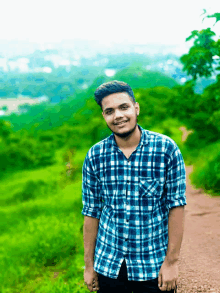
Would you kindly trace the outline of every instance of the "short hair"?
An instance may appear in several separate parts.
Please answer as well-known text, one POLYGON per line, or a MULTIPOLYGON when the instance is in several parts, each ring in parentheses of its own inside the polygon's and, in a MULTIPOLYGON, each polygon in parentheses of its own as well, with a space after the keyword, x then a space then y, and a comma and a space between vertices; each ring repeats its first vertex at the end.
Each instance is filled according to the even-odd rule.
POLYGON ((94 94, 97 104, 102 108, 102 104, 101 103, 104 98, 105 97, 111 94, 125 92, 129 95, 134 103, 136 102, 132 88, 126 83, 121 81, 113 80, 115 81, 112 81, 104 83, 97 88, 94 94))

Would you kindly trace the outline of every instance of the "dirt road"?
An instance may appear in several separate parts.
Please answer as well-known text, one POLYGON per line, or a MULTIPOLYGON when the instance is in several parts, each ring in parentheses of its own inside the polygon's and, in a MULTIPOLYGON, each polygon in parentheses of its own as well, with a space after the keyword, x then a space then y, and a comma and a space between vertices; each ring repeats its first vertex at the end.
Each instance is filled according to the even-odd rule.
POLYGON ((201 292, 220 293, 220 197, 211 198, 201 190, 193 188, 189 179, 189 174, 193 171, 193 166, 186 167, 187 177, 187 189, 186 187, 187 205, 185 208, 185 227, 184 236, 182 244, 179 265, 179 280, 178 293, 194 293, 201 292))

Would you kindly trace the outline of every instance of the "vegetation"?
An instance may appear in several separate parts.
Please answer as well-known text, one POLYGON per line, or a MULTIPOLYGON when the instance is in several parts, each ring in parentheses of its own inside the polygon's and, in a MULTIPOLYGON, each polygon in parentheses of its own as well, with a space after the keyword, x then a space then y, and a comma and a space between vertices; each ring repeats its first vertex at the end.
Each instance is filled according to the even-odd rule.
MULTIPOLYGON (((90 74, 87 80, 86 76, 82 79, 82 83, 86 83, 92 85, 87 89, 83 89, 78 85, 73 83, 74 93, 67 91, 65 93, 65 97, 63 96, 63 92, 61 84, 63 80, 59 81, 59 77, 54 78, 47 75, 47 78, 44 76, 40 78, 41 82, 38 86, 43 89, 48 86, 48 95, 50 94, 53 98, 60 97, 60 102, 54 105, 55 104, 44 103, 28 107, 28 112, 18 115, 14 113, 7 117, 7 120, 10 121, 15 132, 21 129, 40 131, 55 128, 62 125, 65 121, 69 121, 74 113, 78 111, 85 103, 88 98, 93 98, 93 93, 96 87, 102 83, 115 79, 121 80, 122 79, 130 83, 133 88, 148 88, 156 86, 163 86, 172 87, 178 83, 175 80, 158 72, 149 72, 142 68, 135 65, 124 69, 119 70, 114 77, 107 77, 104 73, 104 68, 100 68, 95 71, 94 67, 89 67, 88 70, 90 74), (53 87, 49 86, 53 83, 53 87), (57 89, 60 88, 61 92, 57 89)), ((33 83, 32 86, 35 91, 37 89, 38 85, 34 77, 31 79, 33 83)), ((71 77, 74 81, 75 75, 70 75, 65 80, 71 84, 71 77)), ((25 83, 25 74, 19 84, 25 83)))
MULTIPOLYGON (((100 109, 93 100, 93 89, 103 81, 110 80, 100 75, 89 89, 77 95, 74 100, 71 96, 44 113, 37 112, 37 105, 30 114, 38 117, 31 123, 31 115, 23 114, 19 116, 21 123, 17 130, 14 124, 8 120, 0 119, 0 181, 1 185, 0 206, 0 264, 2 273, 0 275, 0 291, 4 293, 27 292, 81 293, 88 292, 83 281, 83 245, 82 232, 83 222, 81 196, 81 168, 86 153, 93 144, 108 136, 110 132, 102 117, 100 109)), ((186 164, 194 164, 194 171, 191 178, 196 187, 202 188, 214 196, 220 195, 220 123, 220 89, 220 78, 218 71, 220 53, 219 46, 219 40, 215 41, 211 29, 198 32, 194 31, 188 39, 195 38, 194 47, 182 59, 186 71, 192 76, 192 80, 187 82, 182 86, 176 84, 173 80, 151 72, 146 72, 137 65, 135 72, 122 69, 115 78, 125 80, 133 86, 136 98, 140 105, 141 111, 138 122, 142 127, 167 135, 175 140, 182 151, 186 164), (194 89, 196 78, 216 73, 216 82, 206 88, 203 94, 196 94, 194 89), (181 125, 192 131, 186 141, 182 141, 181 125), (149 81, 151 87, 146 87, 149 81), (199 62, 199 55, 203 61, 199 62), (206 64, 205 59, 209 58, 206 64)))
MULTIPOLYGON (((44 167, 31 171, 20 171, 10 175, 1 182, 1 189, 0 228, 1 232, 0 243, 0 263, 2 270, 0 277, 1 282, 0 291, 3 292, 85 292, 82 279, 83 274, 82 239, 81 235, 82 231, 82 215, 80 218, 81 202, 81 183, 79 179, 81 176, 80 171, 73 168, 73 173, 68 175, 63 161, 65 157, 63 157, 64 150, 60 150, 56 155, 56 163, 52 166, 44 167), (59 272, 59 278, 53 279, 59 272)), ((85 155, 85 151, 78 154, 76 163, 81 165, 85 155)))
MULTIPOLYGON (((191 176, 192 181, 196 186, 200 186, 207 191, 216 194, 220 194, 220 179, 219 156, 220 118, 220 48, 220 39, 214 40, 215 33, 209 28, 201 31, 193 31, 191 35, 186 40, 194 39, 194 44, 190 49, 188 54, 184 55, 181 59, 184 65, 184 69, 193 77, 192 81, 188 82, 183 89, 178 88, 180 92, 185 91, 185 99, 192 101, 191 103, 186 103, 189 105, 193 105, 193 107, 190 106, 190 112, 188 116, 183 117, 183 121, 188 128, 193 130, 193 134, 190 134, 186 142, 186 146, 188 154, 191 154, 191 160, 194 165, 195 169, 191 176), (195 81, 198 77, 207 77, 212 75, 216 77, 216 82, 207 87, 202 95, 195 95, 193 89, 195 81)), ((216 17, 216 22, 220 21, 220 13, 216 13, 208 16, 205 10, 205 18, 216 17)))
POLYGON ((122 80, 128 83, 133 89, 138 88, 150 88, 158 86, 166 86, 170 88, 178 84, 175 80, 159 72, 147 71, 142 67, 136 66, 132 66, 127 68, 126 68, 116 73, 114 77, 100 76, 93 82, 92 87, 93 88, 97 88, 100 84, 113 80, 122 80))

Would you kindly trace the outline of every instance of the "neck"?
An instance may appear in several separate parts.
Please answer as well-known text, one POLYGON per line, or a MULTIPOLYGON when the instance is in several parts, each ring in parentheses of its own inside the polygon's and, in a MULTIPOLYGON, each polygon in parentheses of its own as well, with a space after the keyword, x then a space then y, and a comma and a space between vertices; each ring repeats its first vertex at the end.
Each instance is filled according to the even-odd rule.
POLYGON ((129 135, 126 137, 120 137, 116 135, 114 135, 116 142, 119 148, 127 149, 135 147, 137 147, 140 141, 141 136, 141 132, 137 124, 136 127, 134 131, 129 135))

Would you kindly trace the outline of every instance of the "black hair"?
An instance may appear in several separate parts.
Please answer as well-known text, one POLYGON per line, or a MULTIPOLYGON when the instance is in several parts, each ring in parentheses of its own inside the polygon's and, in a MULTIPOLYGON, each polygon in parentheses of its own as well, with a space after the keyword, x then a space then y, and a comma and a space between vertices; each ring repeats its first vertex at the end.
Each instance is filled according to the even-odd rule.
POLYGON ((116 93, 126 92, 131 98, 134 103, 136 102, 132 88, 126 83, 121 81, 114 80, 106 83, 104 83, 97 88, 94 94, 96 102, 102 109, 102 105, 101 103, 104 97, 105 97, 111 94, 116 93))

